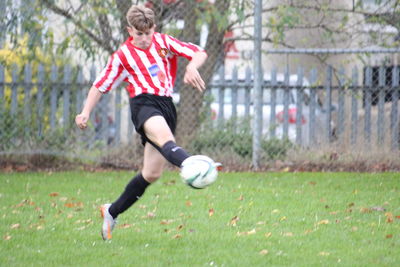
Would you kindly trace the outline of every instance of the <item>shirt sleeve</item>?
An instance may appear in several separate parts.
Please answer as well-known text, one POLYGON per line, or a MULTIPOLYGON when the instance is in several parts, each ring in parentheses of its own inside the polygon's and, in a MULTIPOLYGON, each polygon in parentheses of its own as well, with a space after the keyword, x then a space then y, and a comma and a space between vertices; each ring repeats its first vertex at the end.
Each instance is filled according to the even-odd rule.
POLYGON ((179 56, 187 58, 189 60, 191 60, 194 54, 199 51, 205 52, 205 50, 199 46, 196 45, 192 43, 189 43, 183 42, 171 36, 165 34, 164 36, 167 46, 170 50, 170 51, 179 56))
POLYGON ((104 93, 108 93, 110 90, 115 88, 119 86, 123 80, 127 77, 127 73, 120 60, 116 52, 110 58, 107 64, 100 74, 96 79, 92 85, 97 88, 100 92, 104 93))

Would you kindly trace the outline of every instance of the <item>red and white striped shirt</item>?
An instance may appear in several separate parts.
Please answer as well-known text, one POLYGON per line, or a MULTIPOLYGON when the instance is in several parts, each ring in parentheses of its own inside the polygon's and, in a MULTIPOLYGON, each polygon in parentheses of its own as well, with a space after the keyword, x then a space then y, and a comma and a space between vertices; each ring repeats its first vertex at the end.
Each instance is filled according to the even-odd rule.
POLYGON ((198 46, 191 43, 182 42, 166 34, 155 32, 153 36, 151 45, 146 49, 141 49, 132 45, 132 36, 111 56, 106 66, 94 82, 93 84, 101 93, 106 93, 119 86, 122 81, 128 82, 127 90, 131 98, 144 93, 152 94, 162 96, 171 96, 177 72, 177 57, 181 56, 191 60, 195 52, 204 50, 198 46))

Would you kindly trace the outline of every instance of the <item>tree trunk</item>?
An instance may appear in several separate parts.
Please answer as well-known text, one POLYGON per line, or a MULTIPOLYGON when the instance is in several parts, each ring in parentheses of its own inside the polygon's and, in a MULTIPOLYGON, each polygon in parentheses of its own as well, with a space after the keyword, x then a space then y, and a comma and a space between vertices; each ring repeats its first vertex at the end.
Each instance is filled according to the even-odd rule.
MULTIPOLYGON (((202 109, 204 94, 199 92, 197 89, 187 86, 182 84, 182 85, 179 91, 180 97, 180 101, 178 109, 179 119, 176 137, 182 146, 187 146, 196 135, 200 125, 200 113, 202 109)), ((224 34, 226 29, 219 29, 218 26, 217 20, 214 16, 209 26, 209 31, 205 48, 208 55, 208 59, 200 71, 201 76, 207 85, 211 81, 218 59, 223 48, 223 42, 224 34)), ((182 41, 189 42, 198 43, 197 39, 200 35, 198 31, 196 31, 196 23, 197 17, 194 11, 194 4, 188 4, 187 7, 185 17, 185 26, 181 38, 182 41)), ((216 1, 215 6, 218 11, 223 14, 223 10, 228 10, 229 6, 229 0, 219 0, 221 1, 216 1)), ((182 80, 187 61, 186 64, 181 64, 178 80, 182 80)))

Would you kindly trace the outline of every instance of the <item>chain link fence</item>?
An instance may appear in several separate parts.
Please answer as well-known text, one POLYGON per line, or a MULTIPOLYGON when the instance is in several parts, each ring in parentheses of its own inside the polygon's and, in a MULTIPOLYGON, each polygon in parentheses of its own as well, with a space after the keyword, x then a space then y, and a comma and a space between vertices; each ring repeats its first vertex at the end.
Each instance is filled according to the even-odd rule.
MULTIPOLYGON (((180 60, 174 98, 178 112, 177 142, 193 154, 206 154, 224 163, 227 170, 247 170, 252 168, 254 119, 256 112, 262 117, 259 157, 261 168, 282 169, 297 163, 301 165, 341 161, 347 163, 358 161, 371 162, 378 157, 380 161, 392 162, 399 158, 399 49, 363 50, 359 49, 341 50, 263 50, 262 107, 258 111, 254 106, 254 72, 252 64, 235 64, 239 44, 230 41, 231 33, 226 31, 213 13, 208 13, 208 1, 150 1, 144 2, 137 1, 154 9, 158 15, 157 30, 168 33, 183 41, 199 44, 208 50, 209 59, 200 71, 208 87, 204 95, 183 84, 182 79, 187 60, 180 60)), ((130 119, 128 97, 123 86, 104 96, 92 114, 88 129, 82 132, 74 124, 74 117, 81 111, 89 88, 110 54, 126 39, 124 14, 134 1, 104 1, 104 8, 114 8, 110 14, 88 12, 92 1, 76 1, 75 5, 60 1, 37 1, 38 7, 45 7, 41 12, 50 17, 49 21, 39 23, 58 25, 66 23, 65 27, 56 27, 52 33, 60 37, 67 33, 80 38, 81 42, 64 41, 53 45, 56 52, 68 55, 68 60, 50 59, 28 56, 21 50, 0 63, 0 153, 2 157, 33 158, 53 164, 53 158, 65 157, 69 159, 101 163, 108 166, 140 168, 142 160, 142 147, 130 119), (84 17, 97 27, 86 28, 84 23, 73 23, 84 17), (100 56, 83 56, 84 51, 92 51, 100 56)), ((216 1, 213 8, 222 16, 224 10, 231 9, 236 1, 216 1)), ((51 41, 45 31, 34 46, 47 48, 51 41)), ((2 52, 7 50, 7 36, 3 36, 2 52)), ((32 35, 20 34, 31 40, 32 35)), ((7 12, 9 19, 14 15, 7 12)), ((30 11, 37 12, 36 6, 30 11)))

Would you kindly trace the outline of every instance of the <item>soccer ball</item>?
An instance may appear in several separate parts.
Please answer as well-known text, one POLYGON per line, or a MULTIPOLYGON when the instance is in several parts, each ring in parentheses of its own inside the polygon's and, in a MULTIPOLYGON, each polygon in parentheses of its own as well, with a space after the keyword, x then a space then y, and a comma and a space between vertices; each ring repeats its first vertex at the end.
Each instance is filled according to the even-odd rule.
POLYGON ((198 189, 203 189, 211 184, 216 181, 218 174, 217 168, 222 165, 220 163, 216 163, 210 158, 206 156, 202 155, 194 155, 196 156, 191 156, 182 162, 180 175, 185 183, 193 188, 198 189))

